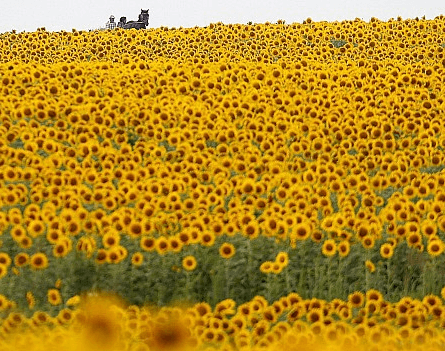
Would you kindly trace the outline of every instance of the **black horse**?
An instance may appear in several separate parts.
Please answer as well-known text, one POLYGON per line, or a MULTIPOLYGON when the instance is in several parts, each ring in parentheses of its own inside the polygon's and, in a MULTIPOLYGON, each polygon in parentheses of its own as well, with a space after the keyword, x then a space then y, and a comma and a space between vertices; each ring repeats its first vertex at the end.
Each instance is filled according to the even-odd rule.
POLYGON ((138 21, 132 21, 126 22, 126 17, 121 17, 118 26, 124 29, 129 29, 133 28, 138 29, 144 29, 148 26, 149 14, 149 10, 142 10, 141 8, 141 13, 138 17, 138 21))

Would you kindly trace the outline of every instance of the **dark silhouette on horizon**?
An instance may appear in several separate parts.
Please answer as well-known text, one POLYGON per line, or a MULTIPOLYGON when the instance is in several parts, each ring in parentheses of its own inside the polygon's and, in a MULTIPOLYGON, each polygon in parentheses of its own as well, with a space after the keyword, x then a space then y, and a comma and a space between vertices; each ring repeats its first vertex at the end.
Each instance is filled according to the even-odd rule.
POLYGON ((125 29, 129 29, 133 28, 138 29, 144 29, 148 26, 149 14, 149 10, 142 10, 141 8, 141 13, 139 14, 138 19, 137 21, 126 21, 126 17, 121 17, 119 23, 118 22, 118 27, 125 29))

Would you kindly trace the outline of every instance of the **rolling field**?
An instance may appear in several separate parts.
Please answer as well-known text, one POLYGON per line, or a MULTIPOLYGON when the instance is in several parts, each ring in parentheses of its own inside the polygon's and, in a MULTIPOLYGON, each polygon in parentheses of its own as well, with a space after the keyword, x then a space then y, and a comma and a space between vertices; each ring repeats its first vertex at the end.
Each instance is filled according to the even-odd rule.
POLYGON ((58 32, 45 31, 0 33, 0 350, 127 350, 131 351, 258 350, 442 350, 445 346, 445 144, 444 123, 445 18, 441 15, 433 20, 410 19, 328 22, 241 24, 212 23, 208 27, 58 32))

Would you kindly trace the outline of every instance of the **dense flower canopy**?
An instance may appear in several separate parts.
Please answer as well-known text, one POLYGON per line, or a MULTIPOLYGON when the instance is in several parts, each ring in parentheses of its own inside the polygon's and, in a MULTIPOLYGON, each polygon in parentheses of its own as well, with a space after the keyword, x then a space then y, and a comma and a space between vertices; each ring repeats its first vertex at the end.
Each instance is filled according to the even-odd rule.
POLYGON ((109 348, 144 350, 182 346, 186 350, 209 344, 229 350, 243 347, 285 349, 290 345, 320 347, 318 339, 360 349, 367 342, 394 349, 427 343, 430 348, 443 349, 443 325, 445 224, 444 123, 444 17, 431 20, 410 19, 328 22, 237 24, 213 23, 207 27, 93 31, 10 33, 0 34, 0 268, 0 299, 0 346, 17 327, 61 326, 53 340, 73 341, 67 329, 87 321, 91 338, 104 341, 110 336, 109 348), (132 304, 127 310, 119 304, 108 317, 98 308, 77 307, 101 290, 117 292, 132 304), (144 304, 164 305, 175 300, 194 305, 184 313, 172 306, 156 314, 144 304))

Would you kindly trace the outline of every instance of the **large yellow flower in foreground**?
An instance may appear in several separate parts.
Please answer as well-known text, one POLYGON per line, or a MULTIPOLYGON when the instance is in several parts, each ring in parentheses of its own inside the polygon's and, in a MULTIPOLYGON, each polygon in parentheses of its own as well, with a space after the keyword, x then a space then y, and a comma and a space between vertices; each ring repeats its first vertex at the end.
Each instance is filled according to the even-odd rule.
POLYGON ((152 332, 152 337, 146 341, 150 350, 157 351, 181 351, 194 350, 193 346, 197 346, 198 340, 193 336, 191 331, 189 328, 189 322, 182 316, 173 314, 169 315, 161 312, 156 316, 145 322, 152 332))
POLYGON ((122 332, 121 319, 119 315, 119 311, 123 306, 122 302, 113 296, 109 295, 99 295, 95 296, 86 296, 80 305, 80 316, 77 320, 80 330, 76 343, 81 350, 90 351, 112 351, 117 350, 121 347, 120 343, 122 339, 122 332))

